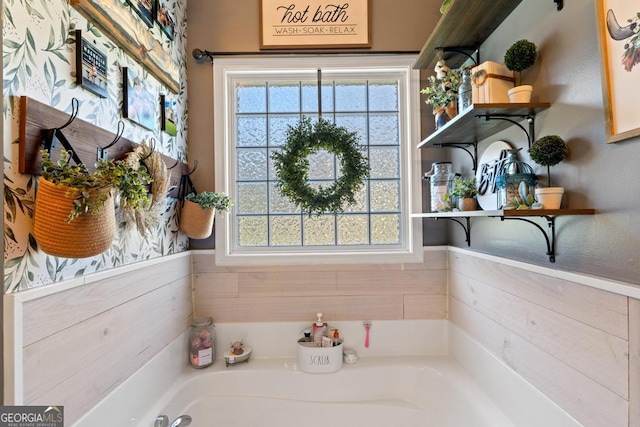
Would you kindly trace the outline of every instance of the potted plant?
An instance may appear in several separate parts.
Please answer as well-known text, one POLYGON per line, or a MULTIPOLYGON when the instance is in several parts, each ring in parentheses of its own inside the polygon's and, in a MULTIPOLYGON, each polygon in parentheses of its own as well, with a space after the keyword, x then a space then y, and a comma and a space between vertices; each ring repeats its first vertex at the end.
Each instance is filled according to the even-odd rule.
POLYGON ((457 110, 456 105, 458 89, 460 84, 460 70, 450 70, 443 61, 438 61, 438 65, 436 65, 436 76, 429 76, 427 80, 429 84, 421 90, 421 94, 427 95, 425 102, 433 107, 433 113, 435 117, 436 129, 438 129, 457 114, 457 110))
POLYGON ((452 188, 450 195, 457 198, 457 206, 460 211, 471 211, 476 210, 476 201, 475 197, 478 193, 475 177, 466 177, 468 178, 455 177, 453 181, 452 188))
POLYGON ((127 205, 134 209, 146 207, 149 203, 146 185, 152 181, 144 168, 133 169, 124 161, 103 160, 99 161, 94 172, 89 172, 84 164, 70 165, 71 154, 63 150, 60 159, 56 162, 52 161, 48 150, 42 150, 42 174, 36 195, 34 223, 34 235, 40 249, 51 255, 72 258, 82 258, 99 254, 110 248, 115 232, 115 219, 114 188, 119 196, 121 205, 127 205))
POLYGON ((182 208, 180 219, 180 230, 184 232, 188 237, 195 239, 204 239, 211 235, 215 217, 216 210, 220 212, 227 212, 233 202, 229 197, 222 193, 214 192, 203 192, 199 193, 191 192, 185 198, 184 205, 182 208))
POLYGON ((515 73, 515 82, 516 86, 508 91, 510 101, 516 103, 527 103, 530 101, 533 88, 531 85, 521 85, 521 72, 531 67, 536 61, 538 54, 536 44, 525 39, 516 42, 507 49, 504 58, 505 66, 515 73))
POLYGON ((529 150, 530 157, 536 163, 547 168, 547 188, 536 188, 536 195, 538 201, 547 209, 559 209, 564 191, 564 187, 552 187, 551 182, 550 167, 559 163, 565 159, 568 154, 568 148, 564 140, 559 135, 547 135, 534 142, 529 150))

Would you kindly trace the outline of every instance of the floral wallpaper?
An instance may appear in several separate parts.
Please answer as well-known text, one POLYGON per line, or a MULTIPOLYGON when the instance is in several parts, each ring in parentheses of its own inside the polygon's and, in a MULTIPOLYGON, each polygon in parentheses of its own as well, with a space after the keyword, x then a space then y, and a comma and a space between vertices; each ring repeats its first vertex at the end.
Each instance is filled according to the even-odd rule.
MULTIPOLYGON (((188 238, 178 231, 178 203, 172 198, 157 229, 146 238, 121 223, 111 248, 99 256, 80 259, 57 258, 40 251, 33 235, 33 224, 36 177, 18 173, 19 101, 21 96, 26 96, 70 113, 73 97, 79 101, 79 118, 115 133, 120 119, 125 123, 124 137, 136 142, 155 138, 156 149, 171 157, 186 161, 186 82, 181 80, 179 94, 173 95, 138 64, 135 58, 129 57, 91 23, 70 6, 67 0, 4 0, 3 42, 4 198, 4 284, 5 292, 14 292, 48 284, 94 272, 183 251, 188 250, 188 238), (154 93, 170 95, 175 99, 177 136, 160 131, 160 110, 156 112, 156 131, 152 132, 122 117, 122 87, 121 66, 133 69, 151 85, 154 93), (107 55, 108 73, 107 98, 101 98, 75 83, 75 32, 77 28, 107 55)), ((185 76, 186 14, 186 2, 178 0, 164 2, 175 20, 175 36, 172 41, 156 22, 149 30, 178 65, 180 76, 185 76)), ((139 18, 125 0, 119 2, 128 7, 135 20, 139 18)))

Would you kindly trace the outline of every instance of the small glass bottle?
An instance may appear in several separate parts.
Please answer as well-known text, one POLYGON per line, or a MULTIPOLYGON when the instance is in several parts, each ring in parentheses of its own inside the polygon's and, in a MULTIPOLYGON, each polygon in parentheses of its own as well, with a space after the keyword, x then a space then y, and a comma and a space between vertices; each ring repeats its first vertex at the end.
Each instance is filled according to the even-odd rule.
POLYGON ((470 70, 467 66, 461 69, 461 79, 460 84, 458 90, 458 112, 461 113, 472 104, 472 90, 471 75, 470 70))
POLYGON ((189 358, 191 366, 195 368, 202 368, 210 366, 214 360, 214 346, 213 321, 211 317, 202 317, 194 319, 191 326, 189 337, 189 358))
POLYGON ((445 195, 451 191, 451 184, 454 177, 452 170, 452 162, 437 162, 433 164, 432 169, 433 173, 429 176, 431 197, 431 212, 442 212, 447 210, 448 206, 447 202, 445 200, 445 195))

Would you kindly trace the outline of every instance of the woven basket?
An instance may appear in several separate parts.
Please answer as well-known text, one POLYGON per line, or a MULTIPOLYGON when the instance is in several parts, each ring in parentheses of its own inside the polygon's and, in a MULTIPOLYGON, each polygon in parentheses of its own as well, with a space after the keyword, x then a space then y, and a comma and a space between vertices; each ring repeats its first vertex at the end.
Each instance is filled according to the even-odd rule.
POLYGON ((48 254, 60 257, 71 258, 82 258, 100 254, 109 249, 113 241, 116 227, 115 212, 113 197, 109 196, 107 200, 97 214, 82 214, 68 224, 67 219, 72 208, 73 199, 66 194, 71 188, 54 184, 44 179, 40 179, 36 196, 34 234, 40 249, 48 254))
POLYGON ((212 233, 216 209, 204 209, 197 203, 185 200, 184 205, 182 208, 180 219, 180 230, 185 233, 188 237, 195 239, 203 239, 209 237, 212 233))

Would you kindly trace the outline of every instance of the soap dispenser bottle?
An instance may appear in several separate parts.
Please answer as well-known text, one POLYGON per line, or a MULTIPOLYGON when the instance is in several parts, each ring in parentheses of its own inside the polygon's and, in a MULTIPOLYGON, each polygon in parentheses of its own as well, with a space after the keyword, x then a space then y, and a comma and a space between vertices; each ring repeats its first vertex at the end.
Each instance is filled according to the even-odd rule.
POLYGON ((327 329, 327 324, 323 322, 322 317, 322 313, 317 313, 317 319, 313 326, 312 330, 313 342, 318 343, 322 343, 322 337, 326 335, 327 329))

